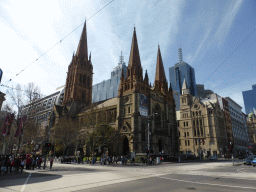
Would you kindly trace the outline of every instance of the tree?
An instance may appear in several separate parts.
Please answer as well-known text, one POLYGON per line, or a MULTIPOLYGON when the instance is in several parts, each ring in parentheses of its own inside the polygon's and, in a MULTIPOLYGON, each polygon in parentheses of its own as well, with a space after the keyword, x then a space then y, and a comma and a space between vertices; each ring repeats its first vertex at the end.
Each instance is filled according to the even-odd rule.
POLYGON ((54 141, 55 145, 55 151, 58 152, 63 151, 63 157, 65 152, 65 151, 69 146, 74 145, 80 132, 79 133, 80 130, 79 123, 77 119, 74 119, 70 117, 63 117, 59 119, 57 123, 52 129, 53 129, 52 133, 52 137, 54 141))
POLYGON ((30 103, 36 100, 40 99, 42 94, 41 93, 40 87, 37 86, 37 84, 36 86, 34 82, 32 82, 28 83, 25 87, 25 96, 27 97, 28 101, 28 103, 30 103))
POLYGON ((95 128, 91 131, 93 132, 88 133, 87 138, 87 143, 88 141, 90 148, 91 153, 92 151, 92 156, 94 156, 94 152, 101 147, 108 148, 114 147, 113 146, 113 144, 116 139, 118 136, 118 135, 114 128, 106 124, 102 124, 95 126, 95 128))
POLYGON ((110 126, 107 122, 107 116, 105 111, 98 110, 95 106, 93 103, 85 113, 81 115, 80 122, 81 131, 80 138, 84 140, 88 145, 89 146, 91 154, 94 158, 95 152, 100 147, 104 147, 108 148, 113 147, 113 142, 118 136, 118 135, 114 128, 110 126))

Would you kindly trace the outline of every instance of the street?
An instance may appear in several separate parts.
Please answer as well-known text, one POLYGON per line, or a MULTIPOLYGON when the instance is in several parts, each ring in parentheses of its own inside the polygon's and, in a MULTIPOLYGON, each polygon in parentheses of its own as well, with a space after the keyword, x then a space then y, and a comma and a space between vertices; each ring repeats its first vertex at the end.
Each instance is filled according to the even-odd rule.
POLYGON ((22 173, 5 174, 1 173, 0 178, 0 182, 1 192, 8 191, 81 191, 120 191, 124 192, 139 191, 221 191, 256 191, 256 168, 248 165, 235 164, 235 166, 229 161, 224 162, 201 162, 179 163, 165 163, 158 165, 149 166, 140 164, 123 166, 119 164, 118 166, 108 165, 103 166, 98 164, 94 165, 86 164, 66 164, 54 163, 52 171, 48 167, 44 170, 26 170, 22 173))

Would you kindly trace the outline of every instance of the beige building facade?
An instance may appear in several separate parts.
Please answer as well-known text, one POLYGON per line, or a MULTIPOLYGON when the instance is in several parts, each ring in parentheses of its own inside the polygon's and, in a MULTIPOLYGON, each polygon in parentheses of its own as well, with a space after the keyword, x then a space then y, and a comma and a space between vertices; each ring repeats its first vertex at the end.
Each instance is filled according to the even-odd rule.
POLYGON ((218 102, 212 103, 208 101, 201 102, 197 97, 191 96, 187 87, 186 81, 184 81, 182 89, 182 94, 180 97, 180 107, 178 123, 180 150, 180 154, 190 154, 204 158, 215 155, 221 155, 227 153, 227 137, 225 125, 224 115, 221 110, 218 102))

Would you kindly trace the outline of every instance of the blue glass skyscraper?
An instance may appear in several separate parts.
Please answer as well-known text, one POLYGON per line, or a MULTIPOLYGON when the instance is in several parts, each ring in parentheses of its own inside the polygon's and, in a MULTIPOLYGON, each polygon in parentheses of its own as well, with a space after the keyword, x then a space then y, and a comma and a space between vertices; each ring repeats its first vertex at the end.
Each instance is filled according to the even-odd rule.
POLYGON ((191 95, 196 96, 197 96, 196 85, 194 67, 193 69, 190 65, 183 61, 182 56, 182 49, 180 48, 178 49, 179 53, 179 62, 174 65, 174 66, 169 68, 169 79, 172 86, 172 89, 177 92, 178 92, 178 96, 174 96, 176 106, 176 110, 179 110, 180 108, 180 95, 182 92, 182 86, 185 78, 186 81, 191 95))
POLYGON ((252 90, 244 91, 242 92, 243 96, 244 103, 245 107, 246 114, 249 114, 250 112, 254 112, 254 108, 256 111, 256 84, 255 84, 253 85, 252 86, 252 90))

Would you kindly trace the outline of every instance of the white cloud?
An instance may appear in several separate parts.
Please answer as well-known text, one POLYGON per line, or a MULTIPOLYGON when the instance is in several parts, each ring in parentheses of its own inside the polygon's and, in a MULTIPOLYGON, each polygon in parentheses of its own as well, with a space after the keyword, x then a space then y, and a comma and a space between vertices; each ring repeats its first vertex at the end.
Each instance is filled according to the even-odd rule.
POLYGON ((218 41, 218 45, 221 45, 224 41, 228 34, 231 28, 235 18, 243 2, 243 0, 235 0, 237 1, 233 1, 233 3, 229 6, 228 10, 222 20, 222 21, 219 26, 215 34, 215 37, 218 41))

